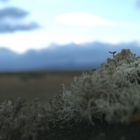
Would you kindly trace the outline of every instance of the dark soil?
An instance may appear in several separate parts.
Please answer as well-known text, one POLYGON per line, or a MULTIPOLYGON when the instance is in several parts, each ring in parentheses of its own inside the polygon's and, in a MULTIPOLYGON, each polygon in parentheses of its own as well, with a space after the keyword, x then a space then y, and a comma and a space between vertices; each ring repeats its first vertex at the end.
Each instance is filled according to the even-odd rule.
POLYGON ((62 128, 56 128, 52 129, 52 131, 47 137, 48 140, 139 140, 140 138, 140 123, 139 123, 128 125, 114 124, 100 123, 99 122, 95 124, 95 126, 88 125, 87 123, 83 123, 77 124, 71 126, 69 125, 65 125, 65 127, 61 129, 62 128))

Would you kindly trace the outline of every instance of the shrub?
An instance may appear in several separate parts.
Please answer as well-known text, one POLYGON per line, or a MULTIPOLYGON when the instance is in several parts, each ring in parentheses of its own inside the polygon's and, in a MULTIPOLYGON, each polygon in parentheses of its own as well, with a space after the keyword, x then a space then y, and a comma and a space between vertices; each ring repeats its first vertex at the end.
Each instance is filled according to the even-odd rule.
POLYGON ((59 134, 59 131, 64 129, 68 127, 66 126, 67 122, 67 115, 64 114, 63 103, 62 99, 60 96, 56 96, 48 102, 44 104, 40 101, 36 99, 30 103, 25 101, 24 99, 20 98, 14 101, 9 100, 4 102, 0 104, 0 140, 42 140, 57 139, 59 134))
POLYGON ((94 119, 98 119, 101 121, 105 121, 109 123, 128 123, 130 118, 135 112, 139 112, 140 110, 140 58, 135 56, 129 49, 123 49, 120 53, 116 54, 113 58, 108 58, 106 63, 101 65, 101 67, 95 71, 91 73, 85 73, 79 77, 74 79, 69 89, 65 89, 63 93, 64 105, 64 110, 69 114, 70 118, 74 118, 78 121, 85 120, 93 124, 94 124, 94 119))
POLYGON ((15 101, 6 101, 0 104, 0 138, 3 140, 26 140, 31 139, 35 140, 37 139, 41 139, 41 137, 46 138, 48 137, 49 125, 51 124, 49 124, 53 119, 48 109, 44 106, 38 100, 34 100, 32 103, 28 103, 24 100, 20 98, 15 101))
MULTIPOLYGON (((79 77, 75 77, 68 90, 63 87, 63 94, 55 97, 45 104, 45 105, 38 100, 37 99, 30 103, 28 103, 24 100, 20 98, 15 101, 5 101, 2 103, 0 103, 0 140, 37 140, 62 139, 67 139, 71 135, 75 135, 76 139, 80 137, 84 139, 88 139, 82 136, 87 136, 92 129, 98 129, 90 126, 95 124, 97 120, 112 124, 117 123, 121 123, 123 124, 139 120, 140 112, 140 58, 135 56, 129 49, 124 49, 119 53, 113 56, 113 58, 108 58, 105 64, 102 64, 100 68, 95 71, 88 73, 84 73, 79 77)), ((69 138, 73 139, 74 137, 69 138)))

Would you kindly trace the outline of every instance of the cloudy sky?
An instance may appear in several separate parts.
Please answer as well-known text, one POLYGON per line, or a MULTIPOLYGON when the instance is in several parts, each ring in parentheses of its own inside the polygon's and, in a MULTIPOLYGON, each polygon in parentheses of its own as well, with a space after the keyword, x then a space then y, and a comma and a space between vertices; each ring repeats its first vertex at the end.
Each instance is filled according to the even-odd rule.
POLYGON ((46 47, 53 43, 58 44, 66 44, 71 42, 78 43, 83 43, 87 42, 96 41, 112 43, 128 42, 135 41, 140 42, 140 0, 0 0, 0 46, 10 48, 10 49, 20 53, 32 48, 37 49, 45 48, 46 47))

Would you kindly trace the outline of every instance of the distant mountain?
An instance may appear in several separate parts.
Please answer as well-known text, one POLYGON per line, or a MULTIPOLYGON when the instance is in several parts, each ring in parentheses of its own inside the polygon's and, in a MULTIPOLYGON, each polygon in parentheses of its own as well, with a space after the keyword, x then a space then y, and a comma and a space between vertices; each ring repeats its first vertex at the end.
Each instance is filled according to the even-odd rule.
POLYGON ((65 45, 55 45, 55 44, 48 48, 39 50, 30 50, 25 53, 20 55, 10 50, 4 48, 0 48, 0 71, 26 71, 31 70, 29 71, 36 70, 84 70, 97 68, 100 64, 105 62, 108 57, 113 57, 107 52, 110 51, 115 51, 119 52, 120 50, 124 48, 128 48, 138 55, 140 55, 140 46, 139 44, 135 42, 127 43, 122 43, 115 45, 104 43, 97 42, 93 42, 91 43, 87 43, 79 45, 73 44, 73 43, 65 45))

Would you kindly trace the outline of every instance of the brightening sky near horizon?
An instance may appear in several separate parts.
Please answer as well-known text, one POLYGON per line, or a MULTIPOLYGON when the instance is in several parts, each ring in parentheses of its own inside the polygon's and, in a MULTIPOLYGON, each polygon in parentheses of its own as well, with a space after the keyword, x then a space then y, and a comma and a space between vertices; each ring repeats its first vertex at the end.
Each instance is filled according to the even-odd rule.
POLYGON ((96 41, 102 42, 113 43, 130 42, 135 41, 140 42, 140 0, 0 0, 0 47, 6 47, 17 52, 21 53, 29 49, 38 49, 45 48, 52 44, 60 44, 77 43, 77 44, 96 41))

